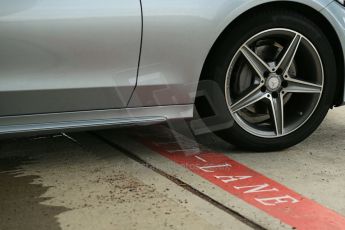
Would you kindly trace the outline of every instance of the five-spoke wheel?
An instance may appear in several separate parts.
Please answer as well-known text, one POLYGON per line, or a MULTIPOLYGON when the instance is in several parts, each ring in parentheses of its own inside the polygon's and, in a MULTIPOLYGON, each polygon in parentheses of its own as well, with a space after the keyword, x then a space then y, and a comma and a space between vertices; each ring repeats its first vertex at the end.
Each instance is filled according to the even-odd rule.
MULTIPOLYGON (((215 95, 214 90, 209 91, 212 96, 212 107, 216 107, 218 111, 224 111, 218 122, 226 124, 216 133, 225 140, 239 146, 256 151, 267 151, 283 149, 294 145, 307 138, 320 124, 333 104, 337 75, 336 61, 332 46, 322 28, 312 20, 297 12, 283 9, 272 9, 259 11, 249 17, 244 17, 231 27, 218 43, 213 53, 212 61, 204 75, 215 81, 223 93, 215 95), (232 126, 229 126, 228 120, 234 121, 232 126), (225 106, 227 110, 222 110, 225 106)), ((217 129, 223 125, 217 124, 217 129)))
POLYGON ((247 130, 255 135, 263 137, 275 137, 289 134, 302 125, 310 116, 314 111, 317 106, 323 90, 323 82, 324 76, 322 63, 319 55, 316 49, 308 39, 299 33, 288 29, 277 28, 264 31, 247 40, 238 51, 231 62, 227 76, 226 83, 226 92, 229 108, 237 123, 247 130), (301 101, 307 106, 303 108, 295 107, 289 110, 285 108, 293 101, 301 101), (308 97, 303 94, 314 94, 308 97), (300 60, 303 63, 295 63, 300 60))

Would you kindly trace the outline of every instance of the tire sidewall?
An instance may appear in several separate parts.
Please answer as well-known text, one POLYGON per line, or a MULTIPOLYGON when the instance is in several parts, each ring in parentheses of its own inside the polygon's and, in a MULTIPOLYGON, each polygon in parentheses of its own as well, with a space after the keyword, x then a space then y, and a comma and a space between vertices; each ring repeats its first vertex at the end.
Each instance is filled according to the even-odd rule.
MULTIPOLYGON (((323 93, 317 107, 311 116, 300 128, 288 135, 276 138, 264 138, 258 137, 247 132, 235 122, 231 128, 217 132, 220 136, 237 145, 248 148, 254 148, 258 151, 263 150, 272 150, 286 148, 296 144, 303 140, 313 133, 323 120, 332 104, 334 96, 334 92, 336 81, 336 68, 334 55, 330 44, 327 38, 319 27, 310 20, 299 14, 291 12, 278 12, 264 13, 256 16, 242 22, 237 26, 231 30, 217 50, 217 57, 222 57, 217 60, 217 65, 213 74, 215 81, 219 84, 225 96, 225 85, 228 68, 234 56, 238 50, 248 39, 261 32, 269 29, 278 28, 290 29, 300 33, 312 42, 321 57, 324 71, 324 84, 323 93)), ((233 119, 229 111, 229 119, 233 119)))

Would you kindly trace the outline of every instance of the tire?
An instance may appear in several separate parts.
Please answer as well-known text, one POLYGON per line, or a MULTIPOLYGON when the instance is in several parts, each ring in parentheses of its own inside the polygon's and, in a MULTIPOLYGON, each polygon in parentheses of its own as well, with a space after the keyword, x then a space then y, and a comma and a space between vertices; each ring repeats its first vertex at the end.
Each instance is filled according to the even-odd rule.
POLYGON ((329 41, 321 29, 315 23, 299 13, 283 10, 271 10, 267 12, 263 11, 241 21, 237 25, 227 32, 215 48, 215 54, 212 66, 206 70, 206 75, 217 83, 222 91, 223 101, 220 105, 228 104, 229 119, 234 120, 232 127, 216 132, 223 139, 235 145, 245 149, 257 151, 274 151, 288 148, 304 140, 314 132, 321 123, 332 105, 336 86, 336 61, 329 41), (255 91, 258 79, 263 81, 258 85, 261 92, 269 98, 264 98, 253 104, 246 102, 246 97, 253 92, 261 96, 260 92, 255 91), (257 60, 246 57, 253 56, 252 52, 263 60, 264 55, 272 55, 266 59, 277 57, 275 64, 269 64, 265 61, 266 66, 260 66, 260 61, 252 65, 249 60, 257 60), (289 55, 287 50, 294 48, 293 41, 299 46, 292 59, 291 66, 287 65, 289 55), (250 75, 250 86, 241 92, 240 87, 244 75, 246 79, 250 75), (308 73, 314 73, 315 77, 301 80, 296 76, 300 74, 313 75, 308 73), (250 65, 250 74, 245 75, 245 71, 250 65), (251 104, 238 111, 235 110, 247 104, 251 104), (264 120, 260 123, 256 121, 259 117, 264 120), (269 67, 269 71, 260 71, 269 67), (284 54, 286 54, 286 60, 283 60, 284 54), (312 83, 310 87, 305 83, 312 83), (266 111, 259 114, 259 110, 266 111), (313 92, 304 93, 309 90, 313 92), (248 51, 244 44, 248 47, 248 51), (237 89, 238 93, 234 93, 237 89))

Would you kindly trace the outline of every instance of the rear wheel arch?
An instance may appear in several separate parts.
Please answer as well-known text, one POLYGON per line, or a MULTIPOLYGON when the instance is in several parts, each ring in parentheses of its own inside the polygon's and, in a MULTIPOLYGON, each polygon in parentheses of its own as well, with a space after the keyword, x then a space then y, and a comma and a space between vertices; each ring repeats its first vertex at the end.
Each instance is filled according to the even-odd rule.
POLYGON ((322 30, 329 40, 333 50, 336 59, 337 73, 337 85, 336 92, 334 100, 333 105, 338 106, 343 104, 344 92, 344 78, 345 74, 344 65, 344 56, 343 51, 340 40, 336 32, 329 21, 318 11, 307 5, 301 3, 293 2, 280 1, 271 2, 262 4, 248 10, 240 15, 227 26, 219 36, 208 54, 206 59, 201 73, 200 80, 208 80, 213 78, 208 71, 214 67, 216 63, 214 63, 215 57, 217 53, 220 44, 226 40, 229 35, 232 29, 239 24, 244 20, 249 17, 255 16, 258 12, 263 11, 275 10, 279 9, 283 9, 287 11, 293 11, 302 14, 310 20, 319 25, 322 30))

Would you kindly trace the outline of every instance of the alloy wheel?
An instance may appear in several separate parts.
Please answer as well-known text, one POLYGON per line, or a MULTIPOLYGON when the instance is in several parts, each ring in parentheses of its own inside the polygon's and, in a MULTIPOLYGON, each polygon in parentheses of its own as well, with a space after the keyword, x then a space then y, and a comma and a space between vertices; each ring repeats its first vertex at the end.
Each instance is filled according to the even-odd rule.
POLYGON ((317 107, 323 92, 324 76, 322 61, 315 46, 304 36, 300 33, 289 29, 279 28, 275 28, 258 33, 245 42, 236 53, 231 62, 228 69, 226 79, 225 90, 226 98, 229 110, 238 125, 250 133, 256 136, 266 138, 275 138, 287 135, 293 132, 303 125, 310 117, 317 107))

